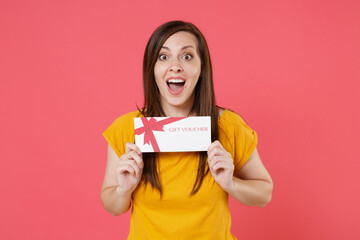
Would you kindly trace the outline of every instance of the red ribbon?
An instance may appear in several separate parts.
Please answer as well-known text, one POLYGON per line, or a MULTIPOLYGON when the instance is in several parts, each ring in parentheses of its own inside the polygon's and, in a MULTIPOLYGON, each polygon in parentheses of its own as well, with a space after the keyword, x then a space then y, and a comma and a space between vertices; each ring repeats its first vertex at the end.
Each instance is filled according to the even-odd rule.
POLYGON ((147 119, 149 118, 141 118, 143 125, 144 126, 136 129, 135 128, 135 133, 136 135, 140 135, 145 132, 144 137, 144 144, 148 144, 152 145, 154 152, 160 152, 160 150, 154 135, 152 131, 164 131, 163 127, 168 124, 184 119, 186 117, 170 117, 163 120, 158 121, 154 118, 150 118, 150 120, 147 119))

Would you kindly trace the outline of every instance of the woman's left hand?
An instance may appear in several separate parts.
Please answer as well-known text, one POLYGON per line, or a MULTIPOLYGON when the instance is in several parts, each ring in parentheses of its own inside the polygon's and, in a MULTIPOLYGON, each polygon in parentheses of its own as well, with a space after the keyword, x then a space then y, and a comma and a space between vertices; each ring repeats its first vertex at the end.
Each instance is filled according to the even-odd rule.
POLYGON ((212 175, 215 180, 220 186, 224 191, 228 191, 232 187, 233 179, 234 166, 232 157, 230 153, 226 151, 219 141, 217 139, 209 146, 208 151, 208 163, 210 171, 212 175))

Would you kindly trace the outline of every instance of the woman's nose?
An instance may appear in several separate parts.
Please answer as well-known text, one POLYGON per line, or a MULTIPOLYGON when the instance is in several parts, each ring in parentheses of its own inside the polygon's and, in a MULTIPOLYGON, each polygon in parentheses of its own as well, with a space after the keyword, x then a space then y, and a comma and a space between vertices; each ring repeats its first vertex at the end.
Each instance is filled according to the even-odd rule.
POLYGON ((174 60, 171 64, 172 64, 170 70, 174 72, 181 72, 183 70, 181 66, 181 65, 178 60, 174 60))

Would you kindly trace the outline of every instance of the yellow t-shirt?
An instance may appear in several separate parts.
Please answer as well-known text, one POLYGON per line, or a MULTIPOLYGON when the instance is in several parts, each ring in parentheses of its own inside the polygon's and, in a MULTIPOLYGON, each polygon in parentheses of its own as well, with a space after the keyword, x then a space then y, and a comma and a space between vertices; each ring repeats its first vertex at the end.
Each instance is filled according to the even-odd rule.
MULTIPOLYGON (((130 227, 128 240, 141 240, 145 239, 152 240, 184 239, 209 240, 209 239, 220 240, 237 239, 230 233, 231 218, 228 206, 228 195, 214 180, 210 172, 205 176, 200 190, 194 195, 190 196, 196 178, 198 165, 198 155, 194 152, 185 152, 177 153, 158 153, 159 169, 159 174, 163 190, 162 199, 157 190, 153 190, 149 183, 146 189, 142 181, 132 194, 132 207, 130 227)), ((223 146, 234 158, 235 171, 244 165, 254 150, 258 141, 256 132, 249 127, 240 116, 226 108, 218 120, 219 134, 219 140, 223 146)), ((124 154, 126 141, 134 143, 134 128, 133 117, 143 117, 138 111, 134 111, 117 118, 103 134, 107 141, 119 157, 124 154)))

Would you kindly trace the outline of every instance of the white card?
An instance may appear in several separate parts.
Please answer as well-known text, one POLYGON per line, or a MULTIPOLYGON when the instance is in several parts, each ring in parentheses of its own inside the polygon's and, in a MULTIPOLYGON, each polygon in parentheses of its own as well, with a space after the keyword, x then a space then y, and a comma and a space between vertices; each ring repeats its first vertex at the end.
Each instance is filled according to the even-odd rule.
POLYGON ((204 117, 158 117, 138 118, 134 118, 135 144, 139 147, 142 152, 177 152, 200 151, 206 151, 211 143, 211 117, 208 116, 204 117))

